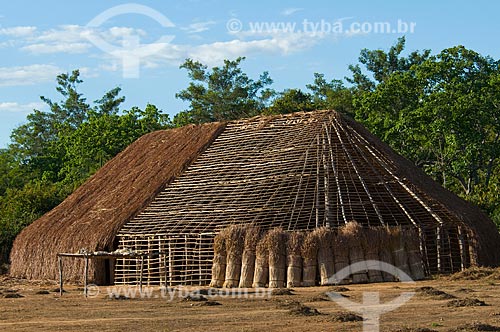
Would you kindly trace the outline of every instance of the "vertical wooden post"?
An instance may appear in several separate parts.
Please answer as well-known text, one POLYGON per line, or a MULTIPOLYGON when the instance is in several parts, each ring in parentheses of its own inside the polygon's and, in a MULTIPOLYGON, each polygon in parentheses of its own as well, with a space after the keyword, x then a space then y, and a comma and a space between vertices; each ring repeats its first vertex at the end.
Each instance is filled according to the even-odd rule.
POLYGON ((84 275, 84 294, 87 299, 88 291, 88 265, 89 259, 87 254, 85 254, 84 257, 85 262, 84 275))
POLYGON ((436 229, 436 242, 437 248, 436 246, 437 262, 437 267, 438 273, 443 273, 442 269, 441 254, 441 224, 439 224, 436 229))
POLYGON ((425 272, 426 276, 431 274, 430 269, 429 259, 426 244, 426 235, 422 226, 423 225, 418 225, 418 230, 420 247, 420 251, 422 256, 425 272))
POLYGON ((320 151, 320 138, 318 133, 317 137, 317 141, 316 162, 316 177, 315 198, 315 227, 317 228, 321 226, 319 219, 319 204, 320 200, 319 196, 320 178, 320 155, 319 157, 320 151))
POLYGON ((164 245, 162 241, 161 236, 158 236, 157 240, 158 242, 158 258, 160 281, 160 286, 164 285, 166 288, 166 269, 164 249, 164 245), (162 264, 163 266, 163 271, 162 268, 162 264))
POLYGON ((465 251, 464 236, 462 230, 461 225, 459 225, 457 226, 458 232, 459 248, 460 252, 461 264, 461 270, 463 270, 467 267, 468 267, 466 262, 467 262, 465 251))
POLYGON ((168 268, 167 257, 166 253, 163 253, 163 257, 164 273, 164 286, 167 287, 168 277, 168 268))
POLYGON ((63 269, 62 258, 59 254, 58 256, 58 260, 59 278, 59 293, 61 297, 63 294, 63 269))
POLYGON ((173 284, 173 262, 172 251, 171 242, 171 238, 168 238, 168 256, 169 264, 168 262, 169 274, 169 285, 172 286, 173 284))
POLYGON ((188 278, 192 272, 190 269, 189 265, 188 252, 188 239, 186 234, 184 237, 184 256, 185 272, 183 278, 185 283, 187 284, 188 282, 188 278))
MULTIPOLYGON (((136 270, 135 278, 135 282, 137 282, 138 275, 137 274, 138 270, 140 267, 140 261, 139 261, 136 256, 135 260, 134 258, 135 268, 135 272, 136 270)), ((134 251, 137 252, 141 252, 141 251, 140 247, 139 242, 137 235, 134 239, 134 247, 135 245, 134 251)))
MULTIPOLYGON (((152 257, 146 257, 146 261, 147 265, 146 270, 147 268, 146 278, 147 282, 147 286, 149 286, 151 281, 151 272, 152 274, 151 265, 152 257)), ((147 240, 147 251, 148 253, 152 253, 153 252, 151 246, 151 237, 148 237, 147 240)))
POLYGON ((198 261, 199 274, 198 281, 199 279, 199 283, 200 287, 203 283, 202 282, 203 271, 202 270, 203 259, 202 254, 202 247, 203 243, 202 234, 200 234, 198 238, 198 257, 197 261, 198 261))
POLYGON ((447 248, 448 252, 447 256, 446 254, 447 261, 449 258, 449 262, 448 262, 450 270, 449 273, 451 273, 458 272, 454 270, 454 267, 453 251, 452 240, 452 232, 451 228, 445 228, 444 231, 444 235, 447 246, 444 247, 447 248))
POLYGON ((140 273, 139 286, 140 294, 142 295, 143 276, 144 264, 144 260, 145 254, 141 254, 141 264, 140 273))

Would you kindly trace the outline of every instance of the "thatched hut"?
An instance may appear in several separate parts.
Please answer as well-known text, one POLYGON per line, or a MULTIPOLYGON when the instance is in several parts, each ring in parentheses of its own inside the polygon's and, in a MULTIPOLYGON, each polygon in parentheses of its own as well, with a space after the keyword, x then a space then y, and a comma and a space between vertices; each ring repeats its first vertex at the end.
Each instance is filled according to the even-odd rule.
MULTIPOLYGON (((139 140, 97 172, 95 176, 59 206, 23 231, 16 241, 11 255, 13 275, 39 278, 55 276, 55 253, 62 251, 75 251, 83 247, 93 250, 122 248, 137 251, 159 253, 146 261, 144 274, 148 284, 204 284, 210 283, 213 254, 213 239, 218 232, 229 225, 254 225, 263 230, 279 227, 286 231, 310 230, 323 226, 337 229, 354 219, 363 227, 396 226, 413 227, 420 238, 423 265, 429 273, 451 273, 474 264, 497 266, 500 262, 500 236, 493 222, 481 211, 440 186, 411 163, 397 154, 355 121, 334 111, 317 111, 233 121, 225 125, 213 124, 151 134, 139 140)), ((112 274, 115 283, 136 283, 139 264, 133 259, 119 259, 112 274)), ((72 269, 74 278, 82 267, 75 264, 72 269)), ((98 283, 103 277, 97 272, 94 276, 98 283)))

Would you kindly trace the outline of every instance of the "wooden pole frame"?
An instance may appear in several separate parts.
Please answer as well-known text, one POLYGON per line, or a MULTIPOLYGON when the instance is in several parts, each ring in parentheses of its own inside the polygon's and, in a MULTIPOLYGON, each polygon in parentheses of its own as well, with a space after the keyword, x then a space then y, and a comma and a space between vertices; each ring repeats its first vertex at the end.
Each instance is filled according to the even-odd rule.
POLYGON ((58 261, 59 279, 59 295, 62 296, 63 294, 63 269, 62 256, 59 256, 58 254, 58 261))
MULTIPOLYGON (((157 253, 132 253, 128 254, 108 253, 101 253, 97 254, 89 253, 75 253, 58 253, 57 255, 59 278, 59 295, 62 296, 64 291, 63 288, 64 280, 63 257, 84 258, 84 271, 83 275, 84 283, 84 295, 86 299, 88 296, 88 286, 89 262, 91 258, 98 259, 113 259, 115 260, 121 258, 139 258, 140 262, 139 289, 142 296, 143 285, 144 269, 145 258, 153 256, 157 253)), ((162 251, 157 254, 161 255, 162 251)))
POLYGON ((88 296, 88 274, 89 262, 89 258, 88 254, 85 254, 84 258, 85 262, 84 275, 84 295, 86 299, 88 296))

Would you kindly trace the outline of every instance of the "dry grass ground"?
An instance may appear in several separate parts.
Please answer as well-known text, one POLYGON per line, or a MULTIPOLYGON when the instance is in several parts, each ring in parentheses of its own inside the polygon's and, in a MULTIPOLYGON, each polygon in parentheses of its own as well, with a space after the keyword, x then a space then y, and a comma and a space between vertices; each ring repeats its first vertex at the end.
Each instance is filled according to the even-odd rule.
POLYGON ((381 301, 385 302, 396 297, 404 291, 415 291, 416 295, 405 305, 381 317, 381 331, 495 331, 494 327, 500 326, 500 272, 490 273, 473 273, 418 282, 414 284, 390 283, 351 285, 342 288, 322 287, 296 288, 291 292, 276 292, 268 298, 241 299, 203 294, 184 299, 176 295, 172 301, 161 297, 158 288, 153 289, 152 298, 133 299, 122 296, 117 299, 111 299, 107 296, 105 287, 101 287, 99 295, 93 298, 84 299, 80 285, 69 285, 65 287, 67 292, 61 297, 55 292, 57 285, 53 282, 30 282, 0 276, 0 331, 208 331, 362 331, 362 321, 323 295, 330 290, 339 292, 353 301, 361 302, 364 291, 380 292, 381 301), (463 306, 449 304, 457 299, 462 300, 463 306), (487 305, 474 305, 482 301, 487 305))

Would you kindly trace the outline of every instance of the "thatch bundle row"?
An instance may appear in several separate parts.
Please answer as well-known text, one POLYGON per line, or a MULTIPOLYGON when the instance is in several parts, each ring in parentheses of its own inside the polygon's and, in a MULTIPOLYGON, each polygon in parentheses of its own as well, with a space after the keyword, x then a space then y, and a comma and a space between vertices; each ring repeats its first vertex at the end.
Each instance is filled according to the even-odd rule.
POLYGON ((420 249, 421 235, 418 230, 408 227, 364 227, 353 221, 336 230, 324 226, 307 232, 285 232, 280 227, 263 232, 253 226, 231 226, 223 230, 215 237, 214 248, 214 257, 211 287, 268 287, 273 288, 373 282, 393 281, 402 279, 407 275, 415 280, 423 279, 427 274, 420 249), (336 273, 350 266, 355 266, 355 270, 347 271, 347 277, 336 278, 336 273), (385 269, 381 262, 395 266, 392 270, 385 269))

